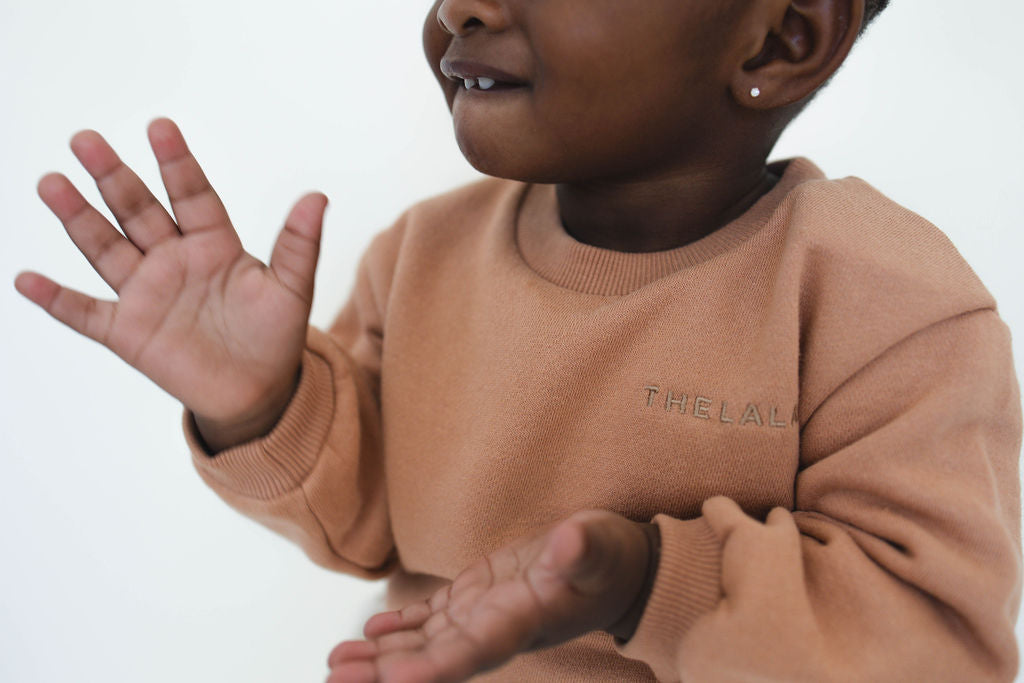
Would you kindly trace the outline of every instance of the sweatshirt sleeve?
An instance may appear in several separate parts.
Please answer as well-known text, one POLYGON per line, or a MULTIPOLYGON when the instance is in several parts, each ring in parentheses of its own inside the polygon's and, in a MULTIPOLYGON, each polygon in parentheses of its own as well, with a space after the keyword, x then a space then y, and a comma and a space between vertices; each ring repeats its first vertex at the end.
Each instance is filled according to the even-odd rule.
POLYGON ((629 641, 615 643, 621 655, 646 662, 661 681, 910 681, 1012 681, 1018 666, 1014 629, 1021 588, 1020 521, 1018 460, 1021 443, 1021 404, 1011 354, 1009 331, 992 309, 953 316, 910 335, 849 377, 803 421, 794 510, 775 508, 763 522, 747 515, 729 498, 708 499, 698 519, 682 520, 656 515, 663 545, 654 587, 636 632, 629 641))
POLYGON ((378 578, 391 572, 397 560, 390 525, 382 461, 379 395, 381 352, 386 304, 400 237, 401 222, 377 236, 361 260, 351 297, 326 332, 310 326, 297 389, 279 422, 267 436, 210 455, 188 410, 182 418, 185 437, 199 476, 232 508, 296 543, 318 565, 364 578, 378 578))

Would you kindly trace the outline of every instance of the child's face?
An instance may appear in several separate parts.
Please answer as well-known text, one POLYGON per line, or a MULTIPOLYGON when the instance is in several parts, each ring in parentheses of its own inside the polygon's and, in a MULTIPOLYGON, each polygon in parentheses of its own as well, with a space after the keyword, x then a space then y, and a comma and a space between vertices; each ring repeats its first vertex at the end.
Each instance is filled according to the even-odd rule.
POLYGON ((490 175, 534 182, 558 183, 637 178, 710 158, 728 115, 730 72, 744 59, 731 28, 742 19, 747 0, 439 0, 427 15, 423 36, 426 55, 446 95, 460 149, 475 168, 490 175), (459 69, 459 62, 473 62, 501 70, 526 83, 510 89, 467 90, 462 80, 448 77, 474 69, 459 69))

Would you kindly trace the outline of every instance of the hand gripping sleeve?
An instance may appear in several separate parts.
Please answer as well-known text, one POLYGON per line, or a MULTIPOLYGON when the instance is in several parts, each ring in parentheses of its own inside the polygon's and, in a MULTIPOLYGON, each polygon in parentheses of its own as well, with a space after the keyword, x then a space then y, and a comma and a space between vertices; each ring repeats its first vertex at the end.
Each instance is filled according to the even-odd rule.
POLYGON ((803 423, 794 510, 774 509, 764 522, 748 516, 730 499, 719 497, 704 502, 701 518, 686 521, 658 514, 662 553, 652 594, 633 639, 617 646, 620 654, 646 662, 661 681, 1013 681, 1019 662, 1013 629, 1019 605, 1021 582, 1019 476, 1021 408, 1007 329, 992 310, 978 310, 939 322, 902 340, 845 381, 803 423))
POLYGON ((190 412, 185 411, 183 425, 192 460, 201 478, 231 507, 298 544, 314 562, 322 566, 364 578, 378 578, 389 573, 397 561, 391 533, 381 451, 381 426, 379 402, 379 377, 384 311, 397 243, 397 229, 379 234, 362 260, 352 295, 326 333, 310 326, 297 390, 276 426, 266 436, 211 455, 206 450, 190 412))

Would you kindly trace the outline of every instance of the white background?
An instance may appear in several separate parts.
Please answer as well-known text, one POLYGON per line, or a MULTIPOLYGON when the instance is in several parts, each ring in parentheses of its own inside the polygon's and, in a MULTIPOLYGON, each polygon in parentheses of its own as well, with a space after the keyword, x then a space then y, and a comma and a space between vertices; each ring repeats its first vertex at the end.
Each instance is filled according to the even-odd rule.
MULTIPOLYGON (((147 122, 163 114, 175 119, 222 196, 249 251, 266 260, 288 208, 305 190, 320 189, 331 198, 312 322, 325 326, 350 290, 354 264, 372 235, 414 201, 477 178, 454 144, 448 111, 422 56, 419 31, 430 0, 376 0, 372 2, 165 0, 159 3, 122 0, 0 0, 0 213, 5 245, 0 251, 1 308, 0 407, 0 681, 274 682, 324 680, 326 654, 340 640, 355 637, 383 587, 319 569, 285 541, 235 513, 207 490, 191 467, 179 428, 181 406, 108 351, 62 326, 16 294, 12 283, 18 271, 31 268, 104 299, 112 296, 35 194, 36 180, 49 170, 63 171, 97 204, 99 195, 66 146, 71 134, 83 128, 98 129, 161 197, 163 193, 145 135, 147 122)), ((1024 108, 1017 62, 1022 4, 1008 0, 894 0, 833 83, 788 131, 774 156, 808 155, 831 176, 858 175, 943 228, 997 297, 1002 315, 1016 334, 1016 358, 1024 358, 1021 198, 1024 108)))

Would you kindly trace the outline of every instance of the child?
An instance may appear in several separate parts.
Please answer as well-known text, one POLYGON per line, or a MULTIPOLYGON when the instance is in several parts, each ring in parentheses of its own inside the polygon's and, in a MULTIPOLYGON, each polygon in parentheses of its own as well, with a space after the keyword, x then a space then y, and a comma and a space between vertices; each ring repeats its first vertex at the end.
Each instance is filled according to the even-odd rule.
POLYGON ((235 508, 295 541, 319 564, 368 578, 389 576, 388 612, 366 623, 367 642, 342 643, 330 656, 331 681, 478 681, 809 680, 1012 680, 1018 664, 1012 630, 1020 591, 1018 474, 1021 423, 1007 332, 987 291, 940 232, 856 179, 829 181, 806 158, 764 165, 782 129, 844 60, 860 32, 885 4, 862 0, 656 0, 627 4, 611 0, 438 0, 424 24, 425 51, 451 107, 459 147, 487 179, 414 205, 372 243, 361 264, 352 297, 326 333, 307 326, 325 196, 308 194, 291 211, 268 268, 244 252, 222 206, 171 121, 157 120, 148 133, 175 211, 173 220, 97 133, 80 132, 71 143, 125 232, 123 238, 58 174, 40 181, 40 194, 99 273, 120 294, 117 305, 98 302, 31 273, 18 277, 17 289, 62 321, 107 346, 183 402, 185 432, 201 477, 235 508))

